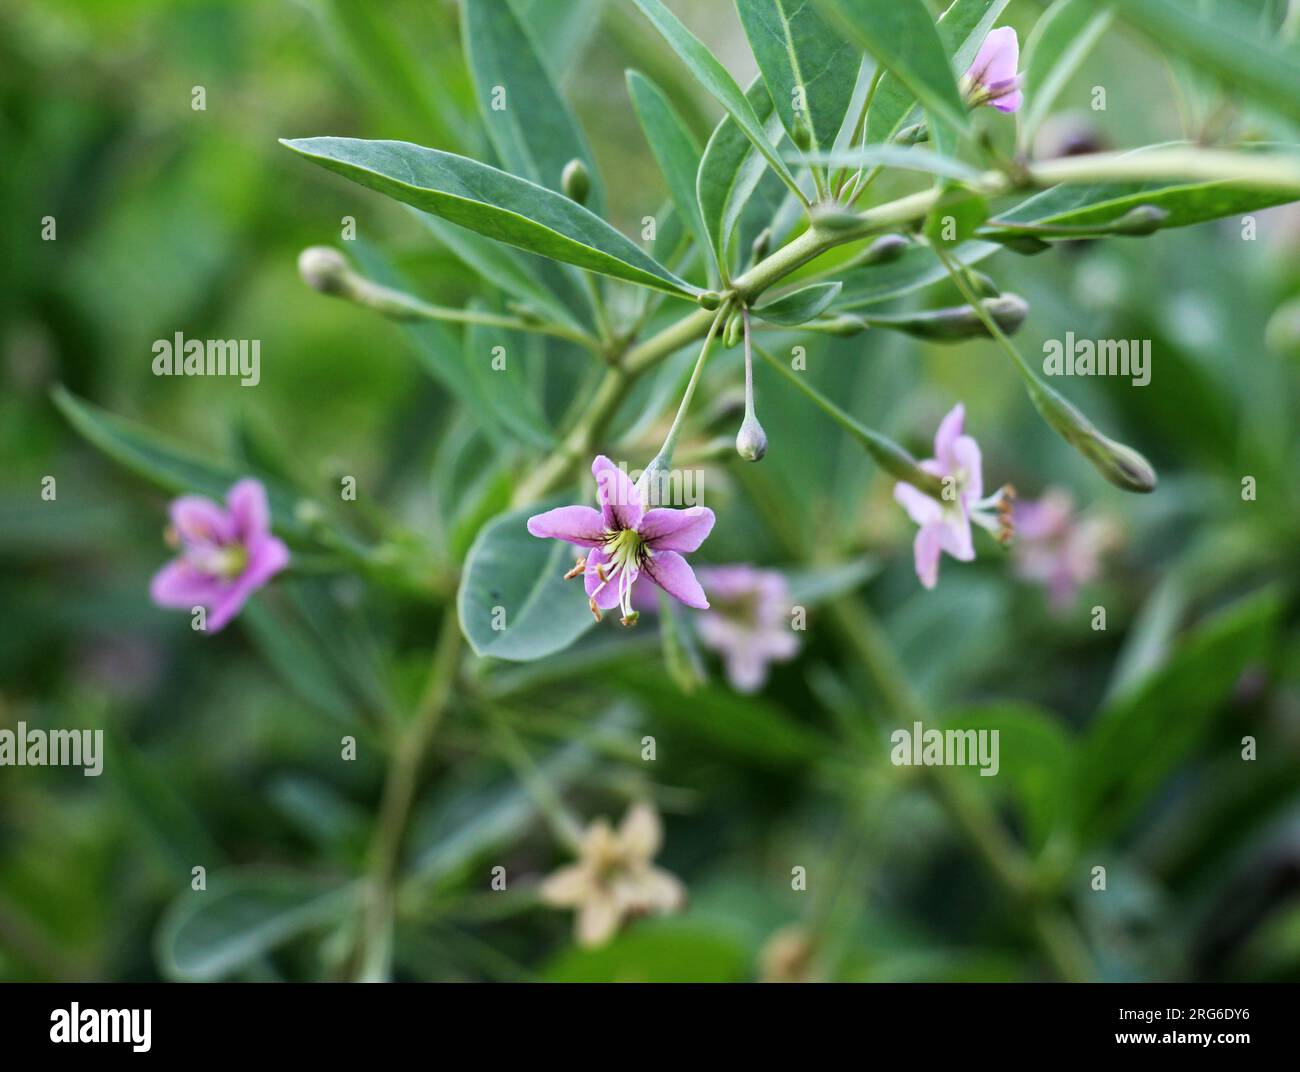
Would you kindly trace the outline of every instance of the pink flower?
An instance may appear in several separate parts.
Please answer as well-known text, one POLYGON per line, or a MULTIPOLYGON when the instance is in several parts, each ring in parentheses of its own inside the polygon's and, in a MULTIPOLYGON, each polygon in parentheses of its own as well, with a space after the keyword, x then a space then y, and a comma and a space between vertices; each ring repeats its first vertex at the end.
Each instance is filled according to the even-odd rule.
POLYGON ((781 573, 740 564, 701 569, 700 578, 712 601, 712 607, 698 617, 696 624, 701 643, 722 655, 730 684, 740 692, 756 692, 766 682, 769 662, 789 660, 797 651, 799 645, 788 620, 791 603, 787 582, 781 573))
POLYGON ((988 103, 1001 112, 1012 113, 1018 110, 1023 102, 1023 95, 1020 89, 1021 77, 1017 72, 1019 49, 1016 31, 1010 27, 999 27, 988 34, 981 46, 974 61, 962 79, 962 88, 968 104, 973 107, 988 103))
POLYGON ((1059 613, 1072 604, 1080 587, 1096 578, 1100 570, 1100 555, 1116 545, 1119 534, 1113 522, 1105 518, 1081 519, 1075 514, 1073 500, 1067 491, 1052 488, 1046 491, 1039 500, 1017 503, 1014 512, 1017 540, 1013 553, 1014 570, 1020 578, 1041 584, 1047 589, 1050 605, 1059 613))
POLYGON ((620 607, 623 625, 635 623, 639 613, 632 608, 633 586, 642 575, 690 608, 707 609, 710 603, 683 554, 697 550, 716 522, 712 510, 703 507, 646 509, 642 490, 605 456, 597 456, 592 465, 601 510, 579 505, 557 508, 529 518, 527 528, 533 536, 559 539, 590 550, 570 575, 582 570, 592 612, 599 621, 601 611, 620 607))
POLYGON ((983 498, 981 449, 972 437, 963 434, 964 406, 959 402, 942 420, 934 440, 935 458, 920 462, 921 469, 942 479, 944 484, 943 502, 904 482, 895 484, 894 496, 920 528, 915 537, 914 550, 916 572, 925 588, 933 588, 937 582, 941 551, 961 561, 971 561, 975 558, 970 521, 975 522, 1005 542, 1010 536, 1010 494, 1003 488, 987 498, 983 498))
POLYGON ((150 596, 158 606, 189 609, 202 605, 207 611, 206 628, 216 633, 237 614, 251 594, 289 564, 289 553, 284 543, 270 534, 270 516, 265 489, 259 481, 247 477, 233 485, 227 495, 226 509, 204 496, 184 496, 173 501, 170 508, 169 542, 180 548, 180 555, 157 573, 151 583, 150 596))

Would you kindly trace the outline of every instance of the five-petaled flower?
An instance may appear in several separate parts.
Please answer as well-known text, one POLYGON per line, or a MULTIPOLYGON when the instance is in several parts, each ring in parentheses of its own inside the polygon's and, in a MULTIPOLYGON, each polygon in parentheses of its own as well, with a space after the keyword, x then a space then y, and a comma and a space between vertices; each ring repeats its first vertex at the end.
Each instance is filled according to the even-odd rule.
POLYGON ((1018 37, 1012 27, 1000 27, 990 32, 984 40, 971 66, 962 78, 962 87, 965 98, 970 107, 988 104, 1004 113, 1015 113, 1022 105, 1021 77, 1017 70, 1019 59, 1018 37))
POLYGON ((915 569, 925 588, 933 588, 937 582, 939 562, 942 551, 961 561, 971 561, 975 557, 970 522, 974 522, 994 534, 1004 544, 1011 536, 1011 489, 1006 487, 983 499, 982 463, 980 450, 974 438, 963 434, 964 406, 959 402, 942 420, 934 440, 935 457, 921 462, 920 467, 942 481, 942 499, 936 499, 905 482, 895 484, 894 497, 919 527, 914 543, 915 569))
POLYGON ((1050 606, 1058 614, 1070 606, 1081 586, 1095 579, 1100 571, 1099 555, 1118 545, 1120 535, 1113 520, 1102 517, 1078 518, 1071 495, 1063 489, 1050 488, 1037 500, 1016 503, 1014 512, 1017 540, 1013 553, 1014 570, 1019 577, 1041 584, 1047 589, 1050 606))
POLYGON ((626 917, 653 912, 662 914, 680 909, 685 900, 685 888, 675 876, 651 864, 662 844, 662 827, 656 811, 644 802, 632 805, 616 831, 603 817, 590 824, 580 840, 577 862, 560 868, 542 882, 539 893, 544 902, 556 907, 576 909, 575 933, 578 944, 589 947, 604 944, 615 934, 626 917))
POLYGON ((232 486, 227 495, 225 508, 205 497, 189 495, 173 500, 170 509, 171 524, 167 529, 168 542, 180 549, 180 555, 154 575, 150 590, 152 600, 160 606, 190 609, 201 605, 206 611, 206 631, 217 632, 237 614, 249 596, 288 564, 290 554, 283 542, 270 534, 270 515, 265 489, 259 481, 246 477, 232 486))
POLYGON ((781 573, 744 564, 735 564, 701 569, 700 578, 711 599, 711 608, 699 616, 695 623, 701 642, 723 656, 728 678, 733 687, 742 692, 755 692, 766 682, 769 662, 789 660, 797 653, 798 643, 788 620, 791 602, 788 584, 781 573))
POLYGON ((596 480, 600 511, 583 505, 563 506, 529 518, 526 526, 533 536, 559 539, 589 550, 569 576, 583 572, 591 610, 599 621, 601 611, 620 607, 624 625, 635 623, 639 613, 633 609, 633 587, 642 575, 687 606, 704 610, 710 603, 683 554, 697 550, 716 522, 712 510, 703 507, 646 509, 643 492, 624 472, 603 455, 596 458, 591 469, 596 480))

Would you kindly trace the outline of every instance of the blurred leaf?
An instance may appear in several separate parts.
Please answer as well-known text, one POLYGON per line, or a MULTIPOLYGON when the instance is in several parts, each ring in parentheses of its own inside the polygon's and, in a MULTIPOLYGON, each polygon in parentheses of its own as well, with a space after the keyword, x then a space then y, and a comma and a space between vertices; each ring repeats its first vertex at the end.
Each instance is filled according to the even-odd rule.
POLYGON ((1168 0, 1116 0, 1114 7, 1121 18, 1140 29, 1159 49, 1187 57, 1199 71, 1216 76, 1232 94, 1253 98, 1266 108, 1300 121, 1300 60, 1295 51, 1264 40, 1244 11, 1234 3, 1189 5, 1168 0))
MULTIPOLYGON (((497 426, 522 443, 545 450, 555 445, 555 435, 549 427, 525 375, 526 340, 519 334, 472 323, 465 329, 464 362, 476 386, 479 399, 478 412, 490 418, 497 426)), ((472 302, 470 308, 484 308, 480 303, 472 302)))
POLYGON ((566 582, 563 577, 575 559, 575 548, 559 540, 540 539, 529 534, 526 525, 528 517, 566 503, 559 499, 507 513, 485 526, 469 552, 458 595, 458 610, 464 634, 477 655, 524 662, 556 653, 569 646, 595 624, 579 579, 566 582))
POLYGON ((984 791, 994 793, 1010 791, 1025 825, 1027 838, 1032 849, 1041 849, 1051 834, 1065 822, 1071 802, 1070 788, 1074 759, 1074 742, 1050 712, 1023 703, 1004 701, 945 712, 942 720, 946 729, 998 732, 998 767, 997 775, 983 775, 975 764, 961 768, 984 791))
MULTIPOLYGON (((730 115, 726 115, 715 128, 704 150, 696 182, 697 198, 718 265, 730 276, 728 246, 744 208, 767 170, 766 162, 753 146, 749 138, 730 115)), ((745 95, 767 137, 774 143, 780 140, 781 124, 761 78, 755 78, 745 95)), ((739 253, 742 260, 748 251, 740 248, 739 253)))
POLYGON ((734 120, 776 173, 793 189, 798 186, 789 170, 771 145, 760 121, 745 95, 717 58, 658 0, 633 0, 687 66, 695 77, 734 120))
POLYGON ((287 147, 325 168, 371 189, 502 242, 558 260, 683 297, 693 296, 698 290, 672 274, 603 220, 564 196, 468 158, 405 143, 326 137, 280 141, 287 147))
MULTIPOLYGON (((1296 200, 1296 189, 1281 187, 1274 189, 1228 180, 1175 180, 1154 179, 1146 181, 1101 183, 1089 185, 1061 185, 1042 191, 1009 210, 1000 212, 988 222, 988 227, 995 230, 1000 223, 1070 226, 1098 226, 1113 222, 1139 206, 1153 206, 1168 214, 1158 225, 1161 230, 1186 226, 1229 216, 1233 216, 1296 200)), ((1127 155, 1135 156, 1164 147, 1151 146, 1127 155)), ((1277 155, 1300 163, 1300 156, 1277 155)))
POLYGON ((762 76, 782 123, 792 138, 797 138, 801 121, 812 140, 806 144, 814 152, 832 147, 853 95, 860 64, 859 52, 837 35, 808 0, 736 0, 740 19, 762 76), (795 113, 795 95, 798 90, 803 99, 801 112, 795 113))
MULTIPOLYGON (((896 260, 883 264, 849 268, 840 273, 842 289, 835 305, 836 309, 855 309, 891 300, 946 279, 948 274, 931 249, 922 245, 910 245, 896 260)), ((969 241, 949 251, 951 260, 966 266, 974 265, 1000 250, 1001 246, 995 243, 969 241)))
POLYGON ((747 978, 750 970, 750 955, 742 942, 713 928, 676 920, 657 920, 640 923, 602 948, 587 950, 573 947, 558 955, 544 970, 545 979, 557 982, 703 983, 740 982, 747 978))
MULTIPOLYGON (((201 457, 188 448, 176 445, 141 425, 111 414, 75 396, 60 384, 50 391, 54 403, 77 431, 92 444, 129 469, 167 490, 202 494, 222 502, 230 488, 243 474, 229 462, 213 461, 209 455, 201 457)), ((266 488, 275 528, 287 533, 301 535, 303 531, 295 516, 293 495, 268 480, 266 488)))
POLYGON ((890 145, 867 145, 826 152, 808 154, 808 162, 847 167, 887 167, 895 169, 920 172, 973 183, 981 178, 981 171, 956 159, 925 148, 890 145))
POLYGON ((700 150, 691 134, 660 89, 640 72, 629 70, 626 76, 627 85, 637 117, 656 161, 665 178, 675 212, 684 222, 701 252, 709 248, 708 236, 696 197, 696 179, 700 169, 700 150))
POLYGON ((1081 830, 1092 838, 1108 838, 1117 826, 1131 818, 1171 772, 1201 742, 1219 705, 1223 703, 1242 673, 1250 664, 1266 659, 1280 609, 1278 593, 1269 588, 1231 604, 1195 627, 1183 640, 1165 665, 1096 716, 1082 740, 1079 783, 1076 790, 1081 830))
POLYGON ((309 633, 296 621, 284 612, 273 608, 264 597, 250 601, 241 612, 240 619, 250 637, 269 663, 305 702, 344 725, 356 726, 358 715, 334 669, 333 661, 325 656, 309 633))
POLYGON ((1092 0, 1056 0, 1048 10, 1039 17, 1026 41, 1023 66, 1025 106, 1020 114, 1019 145, 1030 146, 1035 134, 1067 83, 1088 56, 1112 21, 1113 11, 1107 8, 1100 9, 1092 0))
POLYGON ((872 557, 865 555, 847 562, 827 567, 818 567, 785 572, 789 590, 791 604, 812 607, 850 593, 855 590, 878 573, 881 567, 879 561, 872 557))
POLYGON ((254 868, 208 874, 206 891, 187 890, 173 902, 161 920, 155 942, 161 971, 169 978, 192 982, 216 982, 253 965, 258 959, 304 933, 336 924, 354 910, 359 899, 360 883, 345 885, 294 872, 254 868))
MULTIPOLYGON (((816 0, 888 73, 880 81, 868 115, 867 142, 887 142, 905 120, 914 100, 961 132, 968 128, 966 108, 959 93, 949 55, 934 22, 921 0, 895 0, 883 4, 868 0, 816 0)), ((944 17, 969 9, 987 9, 994 6, 986 0, 971 5, 958 0, 944 17)))
POLYGON ((739 695, 717 684, 698 688, 687 700, 658 666, 639 664, 611 668, 610 677, 632 688, 639 697, 652 700, 654 715, 724 752, 752 762, 781 766, 807 761, 823 753, 830 745, 821 733, 794 720, 784 709, 761 697, 739 695))
POLYGON ((775 324, 794 326, 816 318, 829 307, 840 293, 841 283, 835 282, 812 284, 787 293, 753 309, 754 315, 760 319, 775 324))
POLYGON ((592 153, 574 114, 553 83, 524 24, 517 18, 509 0, 466 0, 461 9, 465 53, 477 92, 480 115, 493 145, 507 171, 558 192, 564 167, 574 158, 583 161, 591 178, 587 205, 599 216, 604 206, 603 186, 592 153))

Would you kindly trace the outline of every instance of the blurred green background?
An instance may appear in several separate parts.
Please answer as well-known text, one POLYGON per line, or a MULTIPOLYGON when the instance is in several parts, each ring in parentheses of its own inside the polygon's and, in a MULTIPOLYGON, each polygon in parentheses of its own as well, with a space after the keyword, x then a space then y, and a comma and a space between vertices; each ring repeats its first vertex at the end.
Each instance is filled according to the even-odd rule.
MULTIPOLYGON (((364 500, 423 538, 452 566, 493 500, 482 484, 497 463, 396 326, 305 288, 294 265, 303 246, 338 243, 344 216, 433 302, 458 307, 482 292, 472 276, 401 208, 304 165, 275 139, 323 134, 405 139, 488 159, 450 2, 0 2, 0 173, 6 255, 0 265, 0 606, 0 726, 103 728, 110 752, 100 779, 69 769, 0 769, 0 979, 333 978, 345 973, 353 931, 350 885, 362 871, 385 768, 372 714, 409 708, 438 631, 440 606, 348 577, 295 580, 259 597, 256 622, 197 640, 184 617, 151 606, 147 580, 169 554, 161 540, 167 497, 80 440, 48 398, 54 384, 210 455, 282 472, 313 495, 332 495, 340 473, 356 475, 364 500), (179 330, 189 337, 261 339, 261 385, 152 376, 152 342, 179 330), (189 892, 194 865, 214 876, 208 895, 189 892), (339 762, 342 733, 358 736, 358 761, 339 762), (225 899, 193 924, 194 896, 225 899), (57 501, 40 500, 43 476, 57 478, 57 501), (56 218, 57 241, 40 240, 44 216, 56 218)), ((797 572, 873 563, 858 596, 878 615, 926 704, 962 724, 1002 728, 1002 776, 968 781, 1027 846, 1041 880, 1079 920, 1098 979, 1300 979, 1300 638, 1296 609, 1300 314, 1300 215, 1287 207, 1258 214, 1258 238, 1244 242, 1240 220, 987 262, 983 267, 1032 306, 1018 341, 1033 361, 1046 337, 1151 338, 1151 384, 1057 381, 1107 432, 1145 452, 1162 477, 1157 494, 1139 498, 1114 490, 1042 426, 1001 354, 981 341, 944 349, 881 333, 818 345, 810 374, 852 413, 925 454, 935 422, 958 399, 984 451, 986 487, 1009 480, 1028 499, 1062 485, 1090 515, 1114 519, 1124 538, 1071 610, 1057 615, 988 542, 971 566, 945 560, 938 590, 923 592, 911 568, 911 529, 879 471, 815 409, 759 368, 759 407, 772 447, 761 467, 709 466, 706 498, 721 520, 698 560, 760 562, 797 572), (1245 735, 1258 739, 1258 759, 1240 758, 1245 735), (1242 477, 1257 480, 1258 499, 1242 501, 1242 477), (1095 605, 1107 609, 1105 632, 1089 627, 1095 605), (1107 868, 1107 890, 1091 889, 1093 867, 1107 868)), ((774 934, 786 937, 797 976, 854 980, 1050 978, 1021 913, 979 867, 959 828, 916 783, 899 776, 866 713, 881 700, 836 612, 814 606, 801 652, 754 698, 731 693, 720 673, 686 699, 664 672, 653 625, 628 638, 609 622, 568 653, 521 667, 467 664, 415 802, 393 959, 394 976, 409 979, 750 979, 773 974, 774 934), (568 916, 535 905, 530 883, 562 861, 502 745, 500 719, 582 816, 620 815, 629 796, 653 795, 668 825, 662 861, 692 892, 684 915, 640 922, 603 951, 572 949, 568 916), (503 896, 488 892, 490 866, 520 877, 503 896), (639 759, 643 734, 658 740, 655 764, 639 759), (808 868, 808 892, 790 889, 794 865, 808 868)), ((625 94, 622 70, 633 65, 661 82, 702 143, 719 114, 628 4, 535 0, 521 5, 586 129, 608 189, 611 222, 631 235, 666 195, 625 94)), ((1221 120, 1225 99, 1114 28, 1061 98, 1080 130, 1113 148, 1169 139, 1221 120), (1106 86, 1108 109, 1089 109, 1091 86, 1106 86)), ((754 66, 731 4, 673 5, 746 84, 754 66)), ((559 413, 584 357, 552 347, 546 355, 548 412, 559 413)), ((710 396, 736 390, 735 350, 710 367, 710 396)), ((1027 31, 1042 8, 1016 1, 1002 20, 1027 31)), ((1245 109, 1230 114, 1236 132, 1279 132, 1245 109)))

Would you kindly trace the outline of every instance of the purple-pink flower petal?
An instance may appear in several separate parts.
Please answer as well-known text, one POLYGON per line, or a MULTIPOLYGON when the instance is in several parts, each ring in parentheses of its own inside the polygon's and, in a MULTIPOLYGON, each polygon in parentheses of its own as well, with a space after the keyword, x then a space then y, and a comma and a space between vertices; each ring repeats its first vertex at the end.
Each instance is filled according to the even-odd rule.
POLYGON ((607 531, 601 512, 587 506, 573 505, 553 509, 529 518, 527 524, 528 532, 536 537, 559 539, 582 547, 600 547, 607 531))
POLYGON ((208 574, 198 571, 183 558, 177 558, 163 566, 153 577, 150 586, 150 596, 154 603, 162 607, 189 609, 198 606, 208 606, 219 596, 222 585, 220 581, 208 574))
POLYGON ((227 503, 235 532, 235 538, 246 544, 270 531, 271 523, 270 512, 266 491, 261 482, 252 478, 245 478, 233 485, 227 495, 227 503))
POLYGON ((172 524, 181 540, 187 543, 217 544, 227 542, 235 538, 234 526, 228 513, 218 504, 203 496, 187 495, 175 499, 171 504, 169 511, 172 524))
POLYGON ((687 606, 697 609, 707 609, 709 605, 707 598, 687 561, 679 554, 673 551, 655 551, 644 563, 644 574, 662 589, 687 606))
POLYGON ((936 522, 922 526, 918 531, 914 541, 914 560, 916 572, 923 585, 928 589, 933 589, 937 583, 939 562, 941 551, 941 534, 943 527, 941 523, 936 522))
POLYGON ((1016 78, 1019 61, 1018 37, 1014 28, 1006 26, 993 29, 985 38, 967 75, 987 87, 1016 78))
POLYGON ((643 517, 644 509, 641 493, 628 475, 605 456, 600 455, 593 461, 592 472, 596 480, 598 497, 606 529, 635 529, 643 517))
MULTIPOLYGON (((584 573, 584 584, 587 595, 595 598, 597 606, 602 610, 610 610, 620 604, 620 591, 619 576, 610 572, 609 558, 603 548, 595 548, 587 555, 584 573), (603 581, 600 575, 601 571, 606 575, 603 581)), ((632 581, 635 585, 635 574, 632 581)))
POLYGON ((937 500, 905 482, 898 482, 894 489, 894 498, 906 511, 913 522, 920 526, 939 521, 942 514, 942 507, 937 500))
POLYGON ((952 450, 963 431, 964 417, 964 405, 958 402, 942 420, 936 432, 934 442, 935 458, 939 463, 944 474, 951 473, 956 466, 952 450))
POLYGON ((698 549, 715 524, 715 515, 711 509, 696 506, 684 509, 655 508, 646 512, 639 526, 639 533, 651 549, 681 552, 692 552, 698 549))

